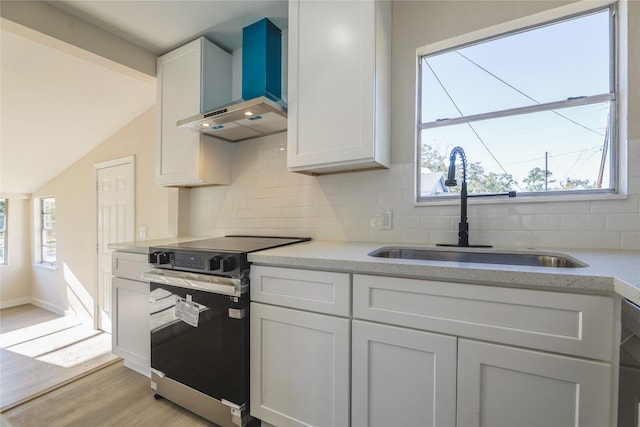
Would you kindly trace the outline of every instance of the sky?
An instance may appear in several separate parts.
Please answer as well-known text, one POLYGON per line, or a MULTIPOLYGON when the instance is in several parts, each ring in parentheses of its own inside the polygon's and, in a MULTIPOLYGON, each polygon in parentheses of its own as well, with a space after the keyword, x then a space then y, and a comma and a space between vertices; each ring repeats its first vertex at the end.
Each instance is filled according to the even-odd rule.
MULTIPOLYGON (((590 15, 541 27, 534 30, 513 34, 486 42, 428 56, 422 60, 422 123, 428 123, 438 120, 565 100, 571 97, 584 97, 610 93, 609 12, 605 10, 590 15)), ((421 139, 446 156, 456 144, 465 150, 468 162, 481 162, 486 172, 509 173, 521 184, 531 169, 535 167, 545 168, 545 156, 553 178, 561 182, 567 178, 596 180, 602 156, 610 105, 609 101, 555 110, 474 122, 470 126, 466 124, 438 127, 422 131, 421 139)), ((607 169, 605 184, 609 186, 607 169)))

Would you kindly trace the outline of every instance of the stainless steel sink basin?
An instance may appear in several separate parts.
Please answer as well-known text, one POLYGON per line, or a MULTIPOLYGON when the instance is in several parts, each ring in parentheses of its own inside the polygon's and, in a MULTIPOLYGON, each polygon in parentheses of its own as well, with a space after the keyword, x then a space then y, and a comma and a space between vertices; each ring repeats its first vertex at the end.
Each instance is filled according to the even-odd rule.
POLYGON ((589 265, 566 255, 538 252, 522 252, 484 251, 475 251, 462 248, 456 250, 401 247, 382 247, 371 252, 367 255, 374 257, 385 258, 458 262, 532 266, 562 268, 573 268, 586 267, 589 265))

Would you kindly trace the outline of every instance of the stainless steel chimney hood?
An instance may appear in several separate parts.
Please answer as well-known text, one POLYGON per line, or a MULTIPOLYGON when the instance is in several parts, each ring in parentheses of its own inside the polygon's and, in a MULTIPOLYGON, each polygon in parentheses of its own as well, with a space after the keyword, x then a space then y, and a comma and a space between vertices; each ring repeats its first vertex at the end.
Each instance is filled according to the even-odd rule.
POLYGON ((286 107, 263 96, 235 104, 178 121, 176 126, 186 128, 231 142, 236 142, 287 131, 287 111, 286 107))

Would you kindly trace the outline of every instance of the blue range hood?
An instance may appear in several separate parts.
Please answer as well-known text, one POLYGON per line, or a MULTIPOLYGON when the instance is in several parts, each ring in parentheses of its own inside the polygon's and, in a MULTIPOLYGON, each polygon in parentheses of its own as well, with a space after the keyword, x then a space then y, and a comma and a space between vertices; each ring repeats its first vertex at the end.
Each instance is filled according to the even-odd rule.
POLYGON ((277 102, 281 101, 281 75, 282 51, 281 30, 269 20, 265 18, 243 29, 242 66, 242 98, 248 100, 263 96, 277 102))
POLYGON ((245 101, 227 106, 178 121, 177 126, 189 129, 231 142, 236 142, 287 131, 287 107, 281 100, 281 71, 282 53, 281 30, 266 18, 243 29, 242 66, 242 96, 245 101))

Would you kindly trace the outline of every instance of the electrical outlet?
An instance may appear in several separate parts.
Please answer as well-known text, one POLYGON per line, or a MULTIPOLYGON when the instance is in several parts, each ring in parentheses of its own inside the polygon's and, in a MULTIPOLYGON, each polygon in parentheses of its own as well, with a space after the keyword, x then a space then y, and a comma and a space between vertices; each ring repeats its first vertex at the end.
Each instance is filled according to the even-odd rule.
POLYGON ((391 230, 392 228, 393 214, 391 209, 389 209, 385 211, 381 211, 379 214, 379 224, 378 229, 381 230, 391 230))
POLYGON ((139 239, 146 239, 147 237, 147 226, 145 225, 140 225, 138 231, 138 235, 139 239))

